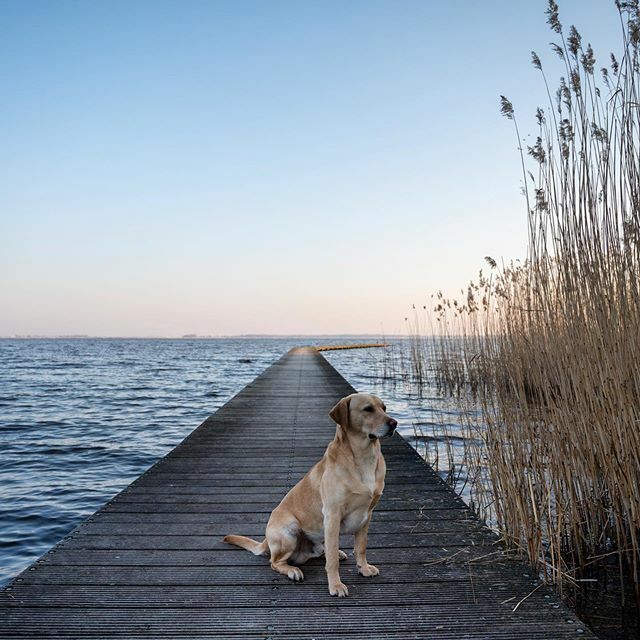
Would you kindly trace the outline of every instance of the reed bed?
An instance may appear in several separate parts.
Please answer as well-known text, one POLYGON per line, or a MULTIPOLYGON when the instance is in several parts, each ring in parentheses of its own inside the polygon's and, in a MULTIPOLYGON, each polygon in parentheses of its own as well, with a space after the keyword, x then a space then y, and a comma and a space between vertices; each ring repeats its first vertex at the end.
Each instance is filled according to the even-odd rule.
MULTIPOLYGON (((541 57, 532 52, 532 63, 541 74, 549 105, 536 111, 538 135, 532 146, 520 149, 528 214, 528 256, 524 262, 501 265, 487 257, 488 268, 470 285, 463 300, 456 301, 439 294, 434 304, 438 354, 435 381, 444 392, 481 407, 480 449, 469 456, 475 503, 490 512, 507 544, 525 554, 545 579, 563 589, 579 584, 596 567, 613 567, 625 590, 640 602, 640 100, 640 11, 637 0, 615 3, 621 26, 621 51, 599 69, 594 52, 574 26, 563 28, 557 4, 551 0, 546 14, 556 42, 551 47, 563 71, 556 89, 552 90, 541 57)), ((522 141, 513 104, 502 96, 501 113, 513 123, 518 142, 522 141)))

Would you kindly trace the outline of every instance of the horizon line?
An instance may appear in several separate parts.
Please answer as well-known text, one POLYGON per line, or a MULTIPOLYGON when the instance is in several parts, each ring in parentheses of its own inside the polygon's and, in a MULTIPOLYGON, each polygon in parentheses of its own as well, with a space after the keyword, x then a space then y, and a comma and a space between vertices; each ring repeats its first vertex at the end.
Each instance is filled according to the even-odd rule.
POLYGON ((151 335, 101 335, 79 334, 25 334, 1 335, 0 340, 57 339, 102 339, 107 340, 112 339, 179 340, 246 338, 302 338, 333 337, 354 338, 375 336, 380 337, 406 337, 406 334, 392 333, 388 334, 378 333, 281 333, 245 333, 241 334, 199 335, 198 334, 168 335, 157 336, 151 335))

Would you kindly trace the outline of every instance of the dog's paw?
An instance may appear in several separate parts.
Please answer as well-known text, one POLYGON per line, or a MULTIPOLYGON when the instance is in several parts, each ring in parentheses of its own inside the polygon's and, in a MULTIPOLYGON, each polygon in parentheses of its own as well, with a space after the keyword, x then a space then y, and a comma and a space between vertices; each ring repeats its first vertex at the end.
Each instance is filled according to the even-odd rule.
POLYGON ((366 577, 377 576, 379 572, 378 568, 370 564, 366 564, 366 565, 357 567, 360 574, 366 577))
POLYGON ((339 560, 345 560, 349 557, 348 556, 344 551, 340 550, 339 549, 338 554, 339 560))
POLYGON ((301 581, 304 579, 304 575, 302 571, 297 567, 292 567, 288 570, 287 574, 288 578, 292 580, 293 581, 301 581))
POLYGON ((329 585, 329 591, 332 596, 344 597, 348 596, 348 590, 346 586, 342 582, 338 582, 332 585, 329 585))

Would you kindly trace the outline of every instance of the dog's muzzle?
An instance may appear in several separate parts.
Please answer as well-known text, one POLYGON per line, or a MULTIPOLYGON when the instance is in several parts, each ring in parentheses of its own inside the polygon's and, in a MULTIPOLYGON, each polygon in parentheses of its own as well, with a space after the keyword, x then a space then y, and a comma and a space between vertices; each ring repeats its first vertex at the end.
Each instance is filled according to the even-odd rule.
POLYGON ((386 430, 382 431, 378 435, 374 434, 369 434, 369 439, 374 440, 380 437, 390 437, 395 430, 398 424, 395 419, 390 418, 383 424, 386 426, 386 430))
POLYGON ((384 435, 388 436, 391 436, 397 427, 398 423, 395 419, 391 418, 389 418, 386 423, 388 427, 388 432, 384 435))

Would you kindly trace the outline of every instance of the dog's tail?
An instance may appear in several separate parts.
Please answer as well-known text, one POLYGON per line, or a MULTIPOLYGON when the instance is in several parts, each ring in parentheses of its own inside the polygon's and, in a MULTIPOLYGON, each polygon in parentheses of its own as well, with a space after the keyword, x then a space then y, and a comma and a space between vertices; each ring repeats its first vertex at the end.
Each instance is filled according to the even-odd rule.
POLYGON ((223 538, 223 542, 237 546, 247 550, 256 555, 266 556, 269 548, 266 539, 260 542, 244 536, 236 535, 228 535, 223 538))

